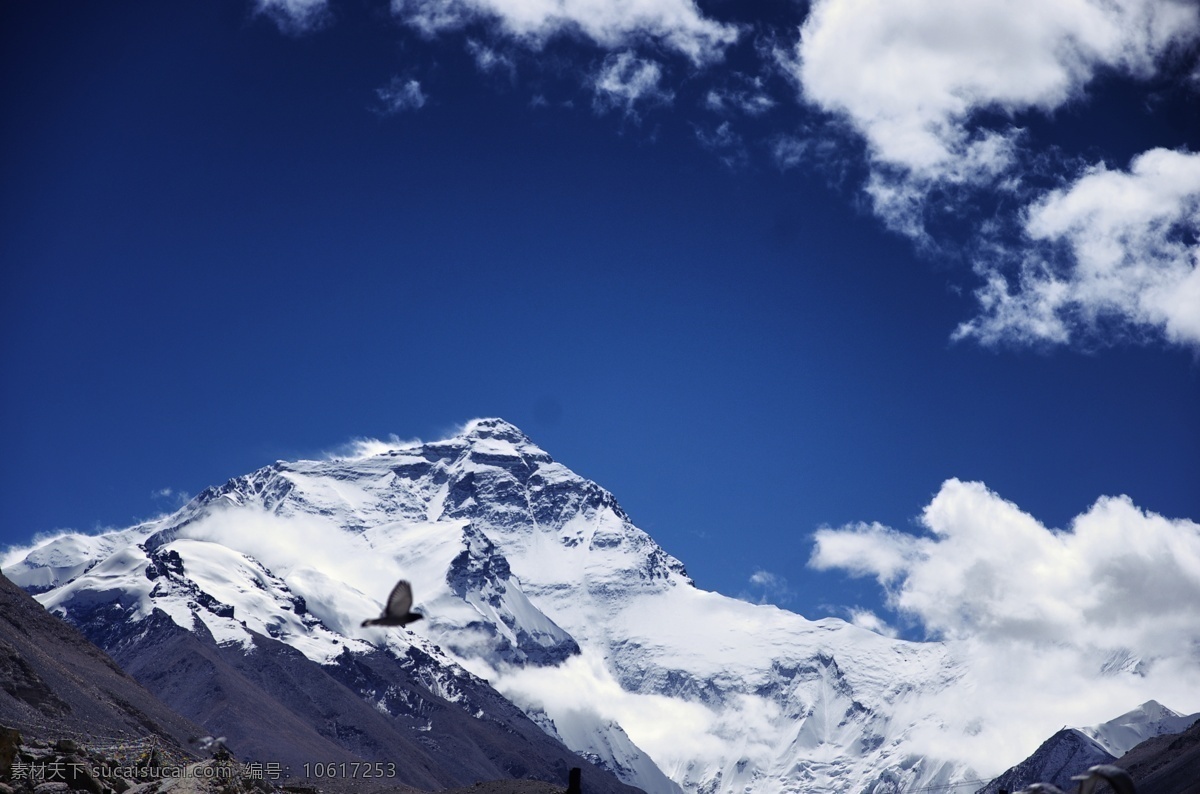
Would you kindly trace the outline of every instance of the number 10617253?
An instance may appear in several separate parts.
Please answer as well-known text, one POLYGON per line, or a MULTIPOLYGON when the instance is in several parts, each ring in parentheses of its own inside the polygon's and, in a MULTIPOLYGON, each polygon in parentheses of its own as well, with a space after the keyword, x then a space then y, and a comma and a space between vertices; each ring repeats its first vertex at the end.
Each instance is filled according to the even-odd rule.
POLYGON ((396 767, 394 762, 331 762, 329 763, 305 763, 303 766, 305 777, 312 778, 394 778, 396 774, 396 767))

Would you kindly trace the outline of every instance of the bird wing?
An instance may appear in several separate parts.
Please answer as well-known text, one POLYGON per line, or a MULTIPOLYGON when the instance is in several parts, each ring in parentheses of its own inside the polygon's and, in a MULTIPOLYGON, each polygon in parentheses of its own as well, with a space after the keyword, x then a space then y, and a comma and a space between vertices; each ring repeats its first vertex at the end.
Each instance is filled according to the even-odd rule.
POLYGON ((407 580, 400 580, 392 590, 388 598, 385 610, 385 614, 398 617, 406 615, 410 611, 413 601, 411 585, 407 580))

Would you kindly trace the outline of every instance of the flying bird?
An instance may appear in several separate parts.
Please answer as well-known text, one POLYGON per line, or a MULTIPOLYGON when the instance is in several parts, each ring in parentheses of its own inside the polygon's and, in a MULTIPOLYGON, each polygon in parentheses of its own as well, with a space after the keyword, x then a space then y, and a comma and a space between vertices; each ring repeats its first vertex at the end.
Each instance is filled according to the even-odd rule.
POLYGON ((423 614, 410 611, 413 603, 413 597, 410 583, 406 580, 399 580, 389 595, 382 614, 378 618, 363 620, 362 627, 375 625, 390 626, 405 626, 410 623, 423 619, 423 614))

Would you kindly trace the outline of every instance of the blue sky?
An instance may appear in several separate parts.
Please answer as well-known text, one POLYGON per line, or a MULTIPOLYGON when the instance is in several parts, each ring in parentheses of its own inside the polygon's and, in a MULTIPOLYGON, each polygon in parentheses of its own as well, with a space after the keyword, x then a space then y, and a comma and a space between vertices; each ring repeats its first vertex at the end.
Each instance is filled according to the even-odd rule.
POLYGON ((360 437, 438 438, 475 416, 504 416, 569 467, 611 489, 635 521, 684 562, 701 587, 773 601, 814 618, 860 605, 916 631, 882 601, 878 569, 810 565, 816 530, 872 521, 921 536, 920 514, 948 478, 980 482, 1048 527, 1065 529, 1101 496, 1127 495, 1138 508, 1175 519, 1200 519, 1200 66, 1200 10, 1172 2, 1083 3, 1086 21, 1040 2, 1015 25, 1003 4, 852 0, 789 4, 641 0, 597 6, 494 0, 242 0, 77 4, 50 0, 1 8, 0 364, 5 375, 0 545, 27 542, 35 533, 125 525, 175 507, 177 498, 278 460, 322 455, 360 437))

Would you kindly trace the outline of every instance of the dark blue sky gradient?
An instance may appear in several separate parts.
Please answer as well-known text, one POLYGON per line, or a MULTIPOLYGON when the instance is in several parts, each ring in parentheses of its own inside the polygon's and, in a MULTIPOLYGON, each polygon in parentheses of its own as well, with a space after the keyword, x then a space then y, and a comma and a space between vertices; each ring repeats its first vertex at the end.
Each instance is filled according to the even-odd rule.
MULTIPOLYGON (((1061 527, 1101 495, 1127 493, 1142 509, 1200 519, 1200 370, 1191 352, 1149 344, 1076 351, 992 351, 948 336, 973 310, 973 275, 961 262, 923 259, 864 210, 853 185, 831 186, 826 168, 777 169, 764 156, 732 169, 696 142, 701 87, 686 83, 673 105, 634 119, 596 114, 569 69, 601 59, 579 42, 554 42, 543 58, 564 57, 562 75, 480 75, 458 39, 425 41, 391 23, 375 4, 346 3, 327 30, 288 37, 235 0, 166 3, 7 3, 0 11, 0 158, 4 176, 0 202, 0 363, 3 367, 0 545, 24 542, 40 531, 125 525, 173 506, 151 494, 166 487, 191 493, 277 460, 319 455, 359 436, 439 437, 472 416, 503 416, 571 468, 612 490, 636 522, 684 562, 701 586, 737 595, 759 567, 786 577, 794 593, 780 603, 817 618, 828 604, 875 605, 875 586, 805 569, 816 527, 875 520, 906 529, 945 478, 977 479, 1047 524, 1061 527), (430 101, 417 112, 382 115, 374 89, 409 73, 418 75, 430 101), (552 106, 530 107, 532 94, 547 96, 552 106)), ((1097 85, 1090 104, 1029 125, 1050 144, 1111 157, 1116 166, 1189 113, 1186 96, 1167 97, 1154 111, 1126 114, 1128 128, 1095 131, 1090 120, 1132 101, 1120 79, 1097 85)), ((800 124, 805 113, 782 80, 773 90, 783 107, 761 126, 800 124)), ((1198 145, 1185 126, 1163 145, 1198 145)))

